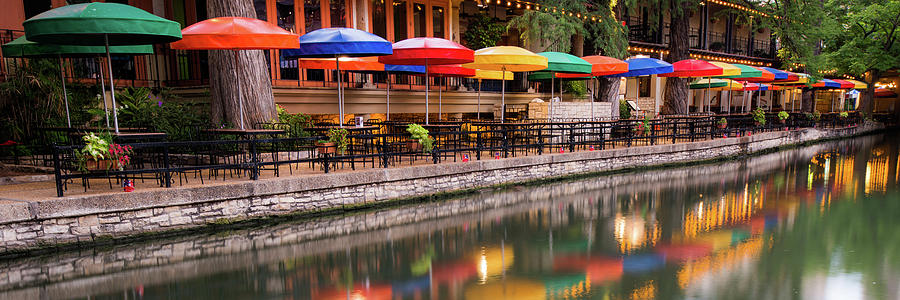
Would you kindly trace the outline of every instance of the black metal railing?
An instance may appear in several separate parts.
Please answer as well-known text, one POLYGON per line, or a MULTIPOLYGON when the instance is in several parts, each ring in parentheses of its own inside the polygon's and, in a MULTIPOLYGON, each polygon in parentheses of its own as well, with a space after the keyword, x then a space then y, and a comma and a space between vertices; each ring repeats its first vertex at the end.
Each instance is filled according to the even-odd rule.
POLYGON ((835 114, 824 114, 817 123, 803 114, 793 114, 784 123, 778 120, 776 114, 767 114, 765 124, 757 124, 750 115, 700 116, 670 116, 665 118, 649 120, 644 131, 644 120, 581 121, 575 122, 547 122, 528 120, 511 123, 462 121, 433 122, 430 134, 435 139, 433 151, 424 153, 404 130, 403 122, 369 122, 380 129, 368 133, 348 135, 347 149, 342 153, 315 145, 317 141, 326 138, 321 136, 288 137, 287 133, 267 138, 173 142, 140 142, 127 144, 134 148, 130 163, 122 169, 108 168, 89 170, 79 163, 76 153, 82 145, 54 145, 48 162, 52 162, 58 196, 63 196, 69 185, 80 184, 86 193, 92 185, 103 184, 112 188, 127 180, 169 187, 176 183, 183 185, 197 180, 202 184, 208 181, 243 179, 249 180, 295 173, 328 173, 337 169, 386 168, 406 164, 437 163, 548 154, 563 152, 588 151, 635 146, 691 142, 726 137, 744 136, 762 132, 817 126, 828 128, 840 128, 859 124, 861 117, 853 113, 845 117, 835 114), (727 119, 727 127, 719 128, 718 121, 722 118, 727 119))

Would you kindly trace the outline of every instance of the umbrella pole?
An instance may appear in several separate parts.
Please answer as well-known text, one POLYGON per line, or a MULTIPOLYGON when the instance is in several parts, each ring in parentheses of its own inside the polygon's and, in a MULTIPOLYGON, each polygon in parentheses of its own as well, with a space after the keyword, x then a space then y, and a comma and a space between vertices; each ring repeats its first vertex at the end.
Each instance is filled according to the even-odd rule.
POLYGON ((103 106, 105 113, 105 117, 107 128, 107 129, 110 128, 109 111, 106 99, 106 92, 104 79, 102 75, 102 64, 100 63, 100 59, 98 56, 97 60, 97 64, 99 72, 101 87, 101 92, 103 96, 103 106))
POLYGON ((338 81, 339 111, 339 127, 343 128, 344 118, 344 108, 343 97, 342 82, 342 78, 339 63, 339 58, 335 56, 336 62, 336 66, 338 81))
MULTIPOLYGON (((548 121, 552 121, 552 112, 553 100, 555 96, 554 93, 555 86, 554 81, 554 75, 551 71, 551 98, 549 99, 548 116, 548 121)), ((505 83, 504 86, 505 88, 505 83)))
POLYGON ((478 79, 478 88, 477 99, 477 103, 476 112, 477 110, 476 116, 476 120, 480 120, 480 102, 481 86, 482 80, 480 79, 478 79))
POLYGON ((112 99, 113 116, 115 132, 117 135, 119 132, 119 128, 117 116, 117 108, 115 96, 114 81, 111 63, 111 58, 109 49, 108 34, 104 34, 105 46, 106 54, 107 58, 110 83, 111 101, 112 99))
MULTIPOLYGON (((594 119, 594 100, 593 93, 591 93, 591 97, 589 98, 591 102, 591 106, 590 104, 591 110, 591 121, 595 120, 594 119)), ((592 77, 592 82, 594 81, 592 77)), ((596 86, 593 88, 596 89, 596 86)))
POLYGON ((439 112, 438 116, 439 120, 442 120, 442 90, 444 85, 443 78, 440 78, 439 91, 439 112))
POLYGON ((791 112, 794 112, 794 107, 793 94, 793 90, 789 90, 789 100, 791 103, 791 112))
POLYGON ((426 84, 425 82, 426 87, 425 96, 425 124, 429 126, 429 86, 429 73, 427 68, 428 68, 428 60, 426 57, 425 62, 425 66, 426 70, 425 74, 426 84))
POLYGON ((238 70, 239 66, 238 59, 238 50, 233 50, 234 56, 233 55, 235 65, 234 69, 235 78, 237 85, 238 102, 240 119, 240 129, 243 130, 245 129, 243 108, 242 93, 241 81, 239 77, 239 73, 238 70))
POLYGON ((387 73, 386 79, 387 83, 387 87, 386 92, 387 96, 386 111, 386 115, 385 119, 389 121, 390 119, 390 85, 391 87, 390 73, 387 73))
POLYGON ((505 66, 503 66, 501 72, 502 70, 501 91, 501 123, 505 123, 505 66))
POLYGON ((66 89, 64 73, 63 65, 61 55, 58 55, 58 58, 60 70, 60 77, 62 84, 63 92, 67 122, 68 127, 71 128, 71 121, 70 116, 68 99, 66 89))

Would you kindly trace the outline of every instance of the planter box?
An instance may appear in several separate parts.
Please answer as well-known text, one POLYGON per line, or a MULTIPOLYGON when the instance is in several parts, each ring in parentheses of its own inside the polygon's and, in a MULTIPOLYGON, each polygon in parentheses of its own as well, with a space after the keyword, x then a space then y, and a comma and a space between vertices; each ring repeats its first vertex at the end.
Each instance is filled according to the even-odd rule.
POLYGON ((337 148, 335 143, 329 143, 316 143, 315 145, 318 153, 321 154, 331 154, 336 153, 337 148))
POLYGON ((422 145, 417 141, 407 141, 406 144, 407 149, 414 152, 419 152, 423 151, 423 145, 422 145))
POLYGON ((110 169, 115 163, 111 160, 87 160, 85 164, 85 168, 89 171, 106 171, 110 169))

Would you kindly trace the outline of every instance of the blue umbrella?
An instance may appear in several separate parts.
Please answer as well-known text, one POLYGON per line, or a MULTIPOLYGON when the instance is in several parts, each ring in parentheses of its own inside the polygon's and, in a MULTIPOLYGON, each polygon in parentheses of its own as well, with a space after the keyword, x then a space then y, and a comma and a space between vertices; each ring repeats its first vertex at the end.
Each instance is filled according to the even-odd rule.
POLYGON ((287 58, 335 58, 337 64, 340 125, 343 128, 344 108, 342 81, 338 57, 363 57, 389 55, 393 53, 391 43, 376 35, 356 29, 335 27, 319 29, 299 37, 300 48, 282 50, 282 55, 287 58))
POLYGON ((788 79, 789 73, 776 69, 769 67, 763 67, 761 68, 773 74, 775 80, 783 80, 788 79))
POLYGON ((819 80, 816 84, 813 84, 814 87, 836 88, 840 88, 841 84, 832 80, 823 78, 824 79, 819 80), (818 86, 816 85, 822 82, 822 86, 818 86))
MULTIPOLYGON (((354 71, 352 72, 361 73, 371 74, 378 73, 384 73, 388 75, 392 74, 425 74, 426 70, 425 66, 407 65, 398 65, 384 64, 385 70, 383 71, 354 71)), ((386 91, 387 101, 385 120, 389 120, 390 110, 390 94, 391 82, 390 78, 387 78, 387 87, 386 91)))
POLYGON ((647 75, 670 73, 674 71, 672 64, 666 62, 658 59, 648 58, 631 58, 624 61, 628 63, 629 71, 625 73, 606 76, 609 77, 633 77, 647 75))

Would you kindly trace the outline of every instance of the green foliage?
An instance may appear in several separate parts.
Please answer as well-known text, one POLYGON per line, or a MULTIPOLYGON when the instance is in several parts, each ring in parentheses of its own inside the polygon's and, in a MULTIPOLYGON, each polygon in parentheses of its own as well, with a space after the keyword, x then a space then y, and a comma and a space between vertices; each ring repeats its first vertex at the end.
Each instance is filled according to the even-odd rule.
POLYGON ((583 19, 575 17, 575 14, 582 14, 587 13, 584 0, 548 0, 541 3, 541 8, 551 8, 547 11, 542 10, 527 10, 521 15, 512 18, 507 25, 507 29, 514 29, 520 32, 520 38, 527 44, 539 50, 534 52, 554 51, 561 52, 570 52, 572 45, 572 37, 577 34, 585 35, 587 32, 584 27, 583 19), (556 11, 551 7, 557 7, 556 11))
POLYGON ((349 144, 349 140, 347 137, 349 133, 346 129, 342 128, 333 128, 329 129, 326 135, 329 138, 328 141, 334 143, 337 150, 340 154, 344 154, 349 144))
POLYGON ((501 39, 502 34, 506 31, 506 28, 499 19, 490 17, 485 13, 481 13, 470 19, 468 23, 467 28, 462 37, 466 46, 472 49, 478 49, 496 46, 497 42, 501 39))
POLYGON ((727 122, 728 123, 726 118, 723 117, 721 118, 717 121, 717 124, 726 124, 727 126, 727 122))
POLYGON ((82 138, 85 143, 85 145, 79 152, 84 159, 90 159, 96 161, 107 158, 108 154, 109 145, 112 144, 111 139, 108 135, 103 135, 99 136, 94 133, 90 133, 82 138))
POLYGON ((0 82, 0 111, 4 111, 0 118, 0 139, 24 142, 30 142, 25 140, 37 137, 37 127, 66 126, 65 111, 58 63, 57 59, 29 59, 24 63, 20 63, 11 68, 10 74, 5 81, 0 82))
POLYGON ((785 111, 780 111, 777 115, 778 119, 782 121, 787 120, 789 118, 789 114, 785 111))
POLYGON ((81 138, 85 143, 84 147, 75 153, 79 171, 88 171, 87 162, 92 161, 98 162, 101 161, 109 161, 110 163, 106 166, 107 170, 114 168, 121 171, 130 161, 130 155, 133 151, 131 146, 113 143, 111 135, 107 132, 103 132, 98 135, 94 133, 89 133, 81 138))
POLYGON ((843 1, 829 0, 823 8, 830 18, 839 25, 828 28, 825 44, 825 57, 829 67, 834 69, 841 74, 847 74, 862 78, 864 73, 872 71, 882 72, 900 66, 900 46, 897 42, 900 37, 900 33, 897 29, 900 25, 900 1, 843 1))
POLYGON ((120 106, 118 113, 120 125, 126 127, 147 128, 154 131, 167 133, 169 140, 177 141, 193 139, 196 127, 209 124, 208 112, 199 109, 196 103, 180 101, 167 90, 163 90, 157 95, 153 95, 149 89, 141 87, 140 88, 128 87, 117 93, 117 101, 120 106))
POLYGON ((574 98, 579 99, 585 97, 587 94, 587 89, 585 83, 582 81, 563 81, 563 89, 571 93, 574 98))
POLYGON ((428 153, 432 152, 434 139, 429 136, 429 131, 420 125, 412 123, 414 124, 408 124, 407 131, 411 134, 411 138, 418 141, 423 147, 423 152, 428 153))
POLYGON ((840 112, 839 115, 839 117, 843 119, 843 118, 847 118, 849 116, 848 112, 840 112))
POLYGON ((804 115, 808 118, 807 119, 812 121, 817 122, 821 119, 821 113, 817 112, 819 111, 815 111, 811 113, 807 113, 804 115))
POLYGON ((287 112, 285 108, 279 105, 276 108, 278 119, 281 123, 287 124, 289 128, 288 133, 289 137, 305 137, 311 135, 305 130, 308 128, 313 127, 313 119, 311 115, 301 113, 293 114, 287 112))
POLYGON ((754 110, 751 112, 752 118, 754 121, 760 125, 765 125, 766 123, 765 113, 763 109, 758 107, 758 108, 754 110))
POLYGON ((620 100, 619 103, 619 118, 622 119, 630 119, 632 116, 631 109, 626 100, 620 100))
POLYGON ((588 36, 584 41, 592 43, 593 47, 598 50, 601 55, 622 59, 628 57, 627 48, 628 44, 627 29, 616 16, 616 7, 619 1, 613 0, 597 0, 592 3, 597 10, 591 12, 601 22, 587 22, 585 26, 588 36))

